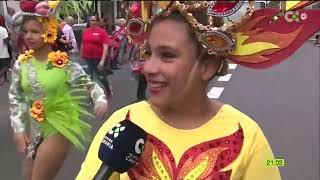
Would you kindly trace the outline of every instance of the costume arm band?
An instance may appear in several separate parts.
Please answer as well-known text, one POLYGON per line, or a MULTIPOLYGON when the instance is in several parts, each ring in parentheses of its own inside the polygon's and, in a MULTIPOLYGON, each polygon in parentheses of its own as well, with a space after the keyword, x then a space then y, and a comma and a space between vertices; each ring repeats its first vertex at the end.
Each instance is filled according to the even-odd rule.
POLYGON ((104 92, 104 91, 96 82, 92 81, 90 77, 88 76, 80 65, 74 62, 70 62, 70 75, 71 75, 69 83, 71 84, 71 87, 79 87, 83 86, 86 87, 95 104, 99 103, 100 102, 107 102, 104 92))
POLYGON ((9 106, 11 125, 15 133, 24 132, 25 130, 25 122, 24 122, 22 117, 24 116, 27 111, 27 104, 24 98, 23 93, 21 86, 21 68, 20 64, 17 60, 13 68, 10 87, 9 90, 9 106))

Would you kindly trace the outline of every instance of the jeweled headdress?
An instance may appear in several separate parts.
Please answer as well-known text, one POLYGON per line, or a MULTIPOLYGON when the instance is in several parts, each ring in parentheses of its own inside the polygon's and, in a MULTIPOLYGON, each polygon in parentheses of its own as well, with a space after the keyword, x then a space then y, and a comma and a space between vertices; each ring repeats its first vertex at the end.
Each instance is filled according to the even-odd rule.
POLYGON ((17 26, 21 25, 23 17, 37 17, 37 20, 43 25, 45 32, 42 36, 44 38, 44 42, 50 43, 51 44, 55 42, 57 38, 58 32, 59 24, 56 18, 55 19, 55 14, 60 5, 60 1, 43 1, 39 2, 35 0, 21 0, 20 3, 20 9, 23 11, 14 15, 12 19, 14 25, 17 26))
POLYGON ((128 15, 127 24, 127 33, 130 39, 135 43, 142 46, 148 34, 148 28, 154 19, 160 16, 168 16, 174 11, 179 11, 188 21, 197 36, 198 40, 209 54, 222 56, 229 60, 242 65, 253 68, 266 68, 278 63, 287 58, 315 33, 320 30, 320 9, 305 9, 303 8, 317 1, 282 1, 282 8, 266 8, 254 9, 255 2, 251 1, 245 2, 242 0, 229 1, 225 0, 216 0, 214 1, 146 1, 136 2, 127 8, 128 15), (239 12, 246 2, 249 4, 245 12, 242 14, 240 19, 236 21, 229 19, 232 15, 239 12), (198 12, 206 12, 207 20, 207 24, 202 24, 193 16, 198 12), (217 18, 224 18, 224 23, 218 26, 213 20, 217 18))

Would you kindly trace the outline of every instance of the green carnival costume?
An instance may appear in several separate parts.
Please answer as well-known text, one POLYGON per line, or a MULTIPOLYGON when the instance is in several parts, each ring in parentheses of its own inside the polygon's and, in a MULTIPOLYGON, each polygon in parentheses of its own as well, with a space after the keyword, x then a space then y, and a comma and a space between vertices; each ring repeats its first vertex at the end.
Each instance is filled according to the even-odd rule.
MULTIPOLYGON (((55 51, 49 52, 47 61, 39 61, 33 56, 34 50, 30 49, 19 56, 13 68, 12 76, 12 80, 9 91, 10 115, 11 125, 15 133, 29 133, 32 139, 28 144, 27 153, 27 158, 34 158, 38 147, 42 140, 59 133, 66 137, 69 141, 79 149, 84 150, 84 142, 92 140, 89 136, 91 126, 82 120, 91 115, 86 109, 84 102, 89 94, 95 105, 99 103, 107 103, 104 92, 97 83, 93 82, 84 71, 81 66, 74 62, 70 61, 66 52, 55 51)), ((44 32, 41 36, 46 44, 55 44, 57 37, 59 24, 54 14, 60 5, 60 1, 20 1, 20 7, 23 12, 19 12, 11 19, 16 26, 22 25, 24 18, 28 19, 35 20, 42 24, 44 32)))
MULTIPOLYGON (((17 61, 13 67, 12 81, 9 92, 10 106, 10 113, 11 124, 15 132, 25 132, 27 129, 28 120, 30 120, 30 133, 35 142, 32 146, 37 146, 41 138, 46 138, 56 133, 60 133, 73 143, 79 149, 84 149, 83 142, 89 139, 90 125, 80 119, 80 115, 90 115, 86 110, 83 102, 87 97, 84 95, 76 95, 88 91, 95 104, 99 102, 106 102, 104 92, 95 82, 94 83, 78 64, 70 61, 68 61, 64 67, 48 67, 48 61, 41 62, 32 57, 25 62, 17 61), (32 105, 36 100, 43 100, 43 120, 41 121, 31 117, 32 105)), ((28 157, 34 156, 35 150, 30 151, 28 157)), ((34 147, 28 147, 34 150, 34 147)))

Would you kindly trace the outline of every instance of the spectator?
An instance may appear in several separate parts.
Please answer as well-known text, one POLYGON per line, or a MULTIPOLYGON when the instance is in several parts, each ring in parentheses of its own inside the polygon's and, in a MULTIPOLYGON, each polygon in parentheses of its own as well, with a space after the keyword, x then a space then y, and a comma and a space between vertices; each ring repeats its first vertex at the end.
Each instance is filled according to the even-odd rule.
MULTIPOLYGON (((108 37, 110 38, 110 40, 108 48, 109 56, 107 58, 106 70, 106 74, 109 75, 114 73, 111 69, 111 62, 113 58, 113 46, 114 48, 112 37, 108 37)), ((109 22, 107 18, 105 16, 104 18, 100 18, 99 25, 102 29, 104 29, 109 35, 109 29, 113 29, 112 25, 109 24, 108 22, 109 22)))
POLYGON ((0 85, 2 85, 7 79, 7 71, 10 66, 10 63, 11 61, 9 47, 10 47, 9 40, 9 35, 7 29, 5 25, 5 19, 1 14, 0 19, 0 85))
POLYGON ((9 32, 10 37, 10 41, 12 48, 12 59, 15 60, 16 60, 21 53, 24 53, 27 48, 24 42, 23 34, 20 28, 23 20, 23 18, 20 13, 22 12, 16 12, 12 17, 12 21, 11 25, 12 29, 11 34, 9 32))
POLYGON ((114 24, 111 19, 110 17, 106 17, 102 16, 103 18, 100 19, 100 24, 101 28, 105 29, 109 35, 112 34, 112 33, 114 29, 114 24))
POLYGON ((12 26, 12 18, 15 13, 16 13, 14 9, 12 7, 8 7, 7 10, 8 13, 5 17, 5 25, 8 29, 9 34, 13 33, 12 32, 13 27, 12 26))
MULTIPOLYGON (((116 63, 121 64, 121 62, 124 62, 123 57, 124 59, 124 55, 129 54, 131 53, 131 49, 129 45, 128 47, 128 39, 125 35, 125 32, 124 32, 126 20, 124 19, 116 19, 115 24, 115 30, 114 35, 117 36, 113 38, 119 43, 119 45, 118 50, 115 50, 114 53, 115 53, 114 56, 115 62, 118 62, 116 63)), ((127 58, 129 58, 128 56, 127 58)))
POLYGON ((108 49, 110 41, 109 36, 106 31, 99 26, 99 17, 94 15, 89 17, 88 27, 83 31, 82 36, 81 57, 85 60, 88 65, 85 69, 87 73, 92 77, 97 76, 98 80, 103 84, 107 92, 108 98, 111 98, 113 94, 107 78, 106 74, 104 70, 105 61, 108 55, 108 49))
POLYGON ((74 20, 72 16, 67 16, 69 17, 66 17, 64 21, 66 23, 62 23, 63 27, 62 26, 62 31, 66 37, 66 40, 69 42, 71 42, 73 48, 68 52, 77 53, 79 51, 76 40, 74 33, 73 28, 72 28, 74 20))
POLYGON ((18 38, 20 29, 16 27, 13 23, 13 18, 19 13, 15 11, 16 10, 11 7, 9 7, 7 8, 8 14, 5 16, 6 26, 10 39, 9 44, 10 44, 9 49, 9 51, 11 54, 12 59, 16 59, 18 57, 19 53, 17 45, 18 43, 18 38))
POLYGON ((136 53, 135 56, 137 57, 133 58, 136 60, 130 62, 130 65, 132 72, 133 75, 138 82, 138 86, 137 91, 136 98, 135 102, 139 102, 145 100, 146 100, 146 96, 147 82, 144 74, 143 73, 143 65, 146 60, 145 58, 140 56, 140 53, 136 53))
MULTIPOLYGON (((107 68, 108 66, 108 72, 112 72, 112 70, 117 70, 119 69, 116 62, 115 61, 115 52, 120 46, 121 42, 121 38, 118 37, 118 34, 116 38, 114 32, 112 32, 111 40, 109 44, 109 50, 110 54, 108 63, 107 68)), ((107 18, 103 18, 101 19, 100 20, 100 27, 104 29, 108 32, 108 28, 114 29, 114 25, 113 25, 109 22, 107 18), (111 26, 113 27, 110 27, 111 26)))
POLYGON ((67 52, 73 49, 72 43, 67 40, 66 36, 62 30, 63 24, 64 26, 63 22, 61 22, 59 28, 56 42, 52 45, 52 49, 55 51, 59 50, 62 51, 67 52))

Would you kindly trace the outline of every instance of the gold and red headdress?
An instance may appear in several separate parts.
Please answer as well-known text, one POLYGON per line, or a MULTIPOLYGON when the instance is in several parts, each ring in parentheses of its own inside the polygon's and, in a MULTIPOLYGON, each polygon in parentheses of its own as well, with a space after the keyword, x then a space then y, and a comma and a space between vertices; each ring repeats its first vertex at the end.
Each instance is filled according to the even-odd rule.
POLYGON ((254 10, 255 1, 251 1, 245 2, 241 0, 228 1, 224 0, 216 0, 214 1, 146 1, 136 2, 127 8, 127 33, 130 39, 135 43, 142 46, 147 36, 148 28, 154 19, 159 16, 169 16, 173 11, 177 11, 185 17, 193 29, 199 41, 206 50, 208 54, 222 56, 236 63, 252 68, 267 68, 282 61, 292 54, 296 50, 315 33, 320 30, 320 9, 305 9, 306 6, 317 1, 283 1, 281 8, 262 8, 254 10), (237 22, 229 19, 234 13, 240 14, 240 9, 248 2, 248 7, 237 22), (194 15, 198 12, 206 12, 207 20, 207 24, 201 24, 194 15), (225 22, 221 25, 217 25, 212 19, 223 18, 225 22))

